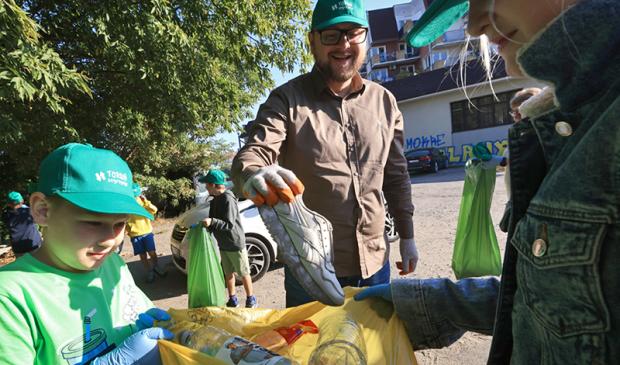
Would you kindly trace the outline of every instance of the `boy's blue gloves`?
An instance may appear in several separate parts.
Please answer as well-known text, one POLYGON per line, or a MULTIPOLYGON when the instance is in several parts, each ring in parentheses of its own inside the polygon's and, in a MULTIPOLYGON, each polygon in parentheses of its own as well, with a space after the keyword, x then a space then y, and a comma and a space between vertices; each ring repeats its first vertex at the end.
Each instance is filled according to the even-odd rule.
POLYGON ((151 308, 145 312, 138 315, 138 319, 135 324, 138 331, 148 328, 153 327, 155 321, 163 321, 170 320, 170 315, 165 311, 161 309, 157 308, 151 308))
POLYGON ((365 289, 355 295, 354 298, 357 301, 363 300, 370 297, 378 297, 383 299, 389 302, 392 302, 391 284, 380 284, 378 285, 372 286, 365 289))
POLYGON ((92 365, 128 365, 132 364, 157 365, 161 365, 161 360, 157 343, 157 339, 166 339, 170 340, 174 337, 173 333, 166 329, 154 327, 142 330, 130 336, 114 350, 104 355, 93 360, 92 365))

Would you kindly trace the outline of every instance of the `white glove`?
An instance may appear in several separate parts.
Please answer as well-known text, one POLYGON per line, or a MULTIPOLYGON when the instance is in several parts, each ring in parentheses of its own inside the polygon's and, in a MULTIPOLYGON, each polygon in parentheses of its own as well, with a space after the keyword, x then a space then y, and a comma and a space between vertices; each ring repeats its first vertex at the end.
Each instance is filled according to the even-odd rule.
POLYGON ((397 268, 401 270, 399 273, 401 275, 406 275, 413 272, 416 268, 419 257, 414 238, 409 239, 400 239, 400 251, 402 262, 396 262, 397 268))
POLYGON ((282 168, 277 165, 271 165, 260 169, 245 182, 242 191, 245 197, 252 200, 257 206, 266 203, 270 206, 274 205, 280 200, 284 202, 289 203, 294 200, 295 195, 302 194, 304 190, 304 186, 292 171, 282 168))

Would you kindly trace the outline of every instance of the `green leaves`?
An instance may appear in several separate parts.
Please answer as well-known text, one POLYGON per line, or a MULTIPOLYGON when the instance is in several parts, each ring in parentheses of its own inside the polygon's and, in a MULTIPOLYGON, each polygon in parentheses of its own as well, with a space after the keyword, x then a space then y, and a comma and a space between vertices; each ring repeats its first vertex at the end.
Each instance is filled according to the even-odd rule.
POLYGON ((111 148, 127 160, 134 171, 146 177, 174 181, 191 176, 211 163, 222 163, 223 156, 230 155, 231 147, 212 140, 219 131, 233 131, 248 120, 252 105, 274 85, 269 70, 273 67, 292 72, 296 64, 307 59, 302 34, 307 30, 310 11, 310 0, 209 0, 203 1, 187 0, 105 1, 67 0, 59 1, 29 0, 16 3, 12 0, 0 0, 0 171, 10 171, 10 176, 0 181, 0 190, 15 189, 34 176, 40 160, 56 146, 70 141, 87 142, 99 147, 111 148))

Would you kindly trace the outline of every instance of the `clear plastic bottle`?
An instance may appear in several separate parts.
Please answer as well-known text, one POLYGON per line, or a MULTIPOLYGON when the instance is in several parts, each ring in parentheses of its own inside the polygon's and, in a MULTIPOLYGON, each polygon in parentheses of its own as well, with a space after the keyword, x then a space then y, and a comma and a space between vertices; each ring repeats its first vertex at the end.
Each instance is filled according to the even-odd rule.
POLYGON ((319 327, 319 338, 316 347, 310 356, 309 365, 366 365, 367 363, 365 340, 364 341, 362 330, 359 324, 347 314, 337 315, 324 320, 319 327))
POLYGON ((229 364, 240 365, 298 365, 298 363, 283 357, 268 350, 257 344, 231 334, 224 330, 211 326, 204 326, 194 330, 185 330, 179 333, 177 337, 180 344, 194 349, 221 360, 229 364))

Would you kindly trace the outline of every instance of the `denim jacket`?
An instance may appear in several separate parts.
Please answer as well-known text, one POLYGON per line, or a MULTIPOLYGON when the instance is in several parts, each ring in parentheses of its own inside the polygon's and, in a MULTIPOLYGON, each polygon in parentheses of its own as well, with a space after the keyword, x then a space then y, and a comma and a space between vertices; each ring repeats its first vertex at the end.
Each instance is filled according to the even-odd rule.
POLYGON ((395 281, 392 290, 396 311, 406 324, 410 338, 416 348, 447 346, 468 329, 488 334, 493 327, 493 338, 488 364, 620 364, 620 22, 620 3, 616 0, 590 0, 579 2, 560 17, 520 54, 519 63, 530 77, 552 83, 559 109, 510 128, 512 213, 509 222, 508 237, 501 282, 498 290, 497 279, 471 279, 454 283, 446 279, 395 281), (498 302, 493 325, 493 307, 498 302))

